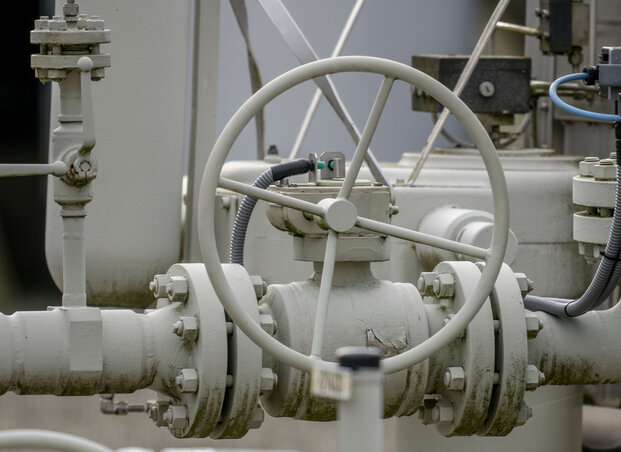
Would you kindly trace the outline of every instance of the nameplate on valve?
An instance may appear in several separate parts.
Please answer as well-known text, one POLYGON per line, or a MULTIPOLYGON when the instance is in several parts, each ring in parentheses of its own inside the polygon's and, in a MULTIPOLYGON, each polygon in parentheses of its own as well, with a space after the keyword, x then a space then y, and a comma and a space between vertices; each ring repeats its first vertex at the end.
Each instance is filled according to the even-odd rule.
POLYGON ((322 397, 338 400, 347 400, 351 399, 352 393, 352 372, 348 369, 329 369, 318 367, 314 367, 311 371, 311 386, 310 390, 312 395, 322 397))

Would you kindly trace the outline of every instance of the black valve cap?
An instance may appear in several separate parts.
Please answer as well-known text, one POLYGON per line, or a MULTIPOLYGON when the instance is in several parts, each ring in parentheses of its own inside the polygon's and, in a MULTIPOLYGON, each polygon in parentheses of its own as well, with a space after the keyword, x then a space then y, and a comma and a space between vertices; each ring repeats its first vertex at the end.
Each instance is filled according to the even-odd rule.
POLYGON ((340 365, 344 367, 350 368, 354 371, 361 368, 379 368, 382 357, 381 351, 375 348, 354 346, 347 347, 343 347, 336 350, 336 356, 340 365))

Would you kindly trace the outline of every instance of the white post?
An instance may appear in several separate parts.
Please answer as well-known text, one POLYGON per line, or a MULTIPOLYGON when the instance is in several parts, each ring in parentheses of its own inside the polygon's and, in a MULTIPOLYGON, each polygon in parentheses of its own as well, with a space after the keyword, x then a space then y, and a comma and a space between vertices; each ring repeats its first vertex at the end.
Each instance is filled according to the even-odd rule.
POLYGON ((362 347, 342 347, 336 353, 341 367, 352 369, 352 393, 350 399, 340 401, 339 408, 340 434, 340 452, 382 452, 382 424, 381 419, 383 410, 382 381, 383 376, 380 367, 381 354, 377 349, 362 347))

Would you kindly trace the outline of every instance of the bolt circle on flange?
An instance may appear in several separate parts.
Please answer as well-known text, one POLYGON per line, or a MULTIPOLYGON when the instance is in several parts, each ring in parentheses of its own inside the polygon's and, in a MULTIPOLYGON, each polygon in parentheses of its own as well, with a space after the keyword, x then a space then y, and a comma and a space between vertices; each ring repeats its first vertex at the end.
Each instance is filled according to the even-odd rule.
MULTIPOLYGON (((488 300, 461 335, 445 352, 440 352, 437 359, 447 359, 448 363, 455 362, 453 356, 461 356, 463 360, 460 365, 450 367, 438 375, 441 379, 437 389, 442 401, 451 405, 452 415, 451 421, 445 420, 436 424, 439 433, 445 436, 460 436, 477 434, 483 425, 488 414, 489 402, 493 388, 495 355, 494 341, 495 335, 492 309, 488 300), (445 385, 444 381, 450 384, 445 385)), ((454 279, 454 298, 447 312, 460 309, 476 286, 481 274, 475 263, 467 261, 442 262, 433 269, 439 275, 451 275, 454 279)), ((448 313, 445 329, 455 319, 454 314, 448 313)))
MULTIPOLYGON (((484 436, 505 436, 518 424, 518 413, 523 402, 525 385, 524 369, 527 362, 527 324, 522 296, 525 283, 527 279, 515 274, 507 264, 503 265, 490 296, 491 305, 499 327, 495 337, 496 357, 494 379, 495 384, 491 396, 487 419, 478 434, 484 436)), ((483 263, 477 263, 478 269, 483 270, 483 263)))
MULTIPOLYGON (((225 396, 228 360, 226 354, 222 355, 221 351, 227 349, 226 317, 223 309, 217 298, 207 275, 203 264, 174 264, 166 274, 173 280, 186 282, 187 291, 185 303, 170 304, 161 309, 170 311, 171 317, 169 325, 181 320, 184 325, 192 317, 201 327, 201 333, 197 336, 195 341, 187 342, 183 345, 182 349, 190 352, 189 357, 173 364, 177 370, 171 375, 170 388, 179 392, 172 405, 184 406, 187 413, 187 425, 183 429, 178 426, 174 429, 168 426, 175 437, 182 438, 208 436, 214 429, 220 416, 225 396), (195 392, 184 392, 183 389, 194 389, 191 385, 195 376, 191 370, 198 370, 198 382, 195 392), (189 377, 190 386, 184 387, 180 376, 189 377)), ((178 332, 185 333, 185 326, 175 324, 178 332)), ((160 394, 160 398, 170 399, 170 394, 160 394)), ((173 333, 174 327, 170 327, 169 334, 173 333)))

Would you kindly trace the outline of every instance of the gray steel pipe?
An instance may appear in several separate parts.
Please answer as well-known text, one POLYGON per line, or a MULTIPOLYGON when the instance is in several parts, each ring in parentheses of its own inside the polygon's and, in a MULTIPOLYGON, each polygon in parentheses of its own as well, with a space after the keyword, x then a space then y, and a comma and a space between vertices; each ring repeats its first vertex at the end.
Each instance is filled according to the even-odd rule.
POLYGON ((621 338, 621 332, 618 325, 621 320, 621 306, 617 305, 606 311, 592 311, 576 318, 562 318, 541 312, 535 312, 544 326, 536 338, 529 340, 529 363, 536 365, 545 375, 545 384, 559 385, 621 383, 621 356, 617 345, 621 338))
POLYGON ((167 351, 175 353, 174 336, 170 327, 171 321, 165 308, 147 315, 134 313, 130 310, 101 310, 94 308, 57 308, 46 311, 18 312, 12 315, 0 315, 0 393, 11 391, 21 394, 88 395, 103 393, 128 393, 152 385, 159 370, 165 380, 168 370, 158 367, 158 362, 169 362, 167 351), (156 337, 158 331, 163 332, 156 337))

